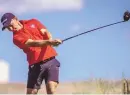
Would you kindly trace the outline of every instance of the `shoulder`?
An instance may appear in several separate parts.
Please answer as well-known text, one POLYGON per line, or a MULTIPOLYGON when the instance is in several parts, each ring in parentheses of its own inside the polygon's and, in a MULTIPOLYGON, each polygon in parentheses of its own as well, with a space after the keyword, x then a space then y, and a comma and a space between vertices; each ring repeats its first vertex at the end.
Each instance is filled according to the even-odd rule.
POLYGON ((28 22, 36 22, 36 23, 41 21, 37 20, 39 19, 31 18, 33 19, 28 20, 28 22))
POLYGON ((13 35, 13 43, 17 46, 21 48, 25 47, 25 43, 29 38, 23 36, 17 35, 13 35))
POLYGON ((34 18, 26 20, 20 20, 20 22, 25 24, 35 22, 39 22, 39 20, 34 18))
POLYGON ((18 34, 14 34, 13 37, 13 42, 20 41, 18 40, 22 38, 23 37, 18 34))
POLYGON ((19 36, 17 35, 13 35, 13 42, 15 45, 19 45, 19 36))

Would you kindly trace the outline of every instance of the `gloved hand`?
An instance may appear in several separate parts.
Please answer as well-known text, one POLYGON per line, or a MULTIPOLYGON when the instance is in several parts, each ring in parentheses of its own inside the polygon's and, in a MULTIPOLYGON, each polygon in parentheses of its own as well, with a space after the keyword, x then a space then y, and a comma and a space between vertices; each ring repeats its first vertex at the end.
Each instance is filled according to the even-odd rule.
POLYGON ((129 11, 126 11, 124 14, 124 21, 128 21, 130 19, 130 15, 129 11))
POLYGON ((50 40, 50 42, 52 46, 56 46, 56 47, 60 45, 61 43, 62 45, 62 40, 58 39, 53 39, 55 40, 50 40))

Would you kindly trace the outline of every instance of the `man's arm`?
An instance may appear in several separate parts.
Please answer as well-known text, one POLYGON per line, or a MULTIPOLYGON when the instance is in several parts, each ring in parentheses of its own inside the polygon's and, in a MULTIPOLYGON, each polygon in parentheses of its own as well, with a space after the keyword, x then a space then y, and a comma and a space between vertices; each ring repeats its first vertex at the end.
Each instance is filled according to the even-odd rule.
POLYGON ((42 47, 47 45, 51 45, 51 42, 48 40, 35 40, 29 39, 25 42, 25 46, 26 45, 29 47, 42 47))
POLYGON ((52 38, 52 36, 50 32, 46 29, 41 28, 43 29, 40 30, 42 34, 47 36, 50 41, 52 38))
POLYGON ((35 21, 37 28, 42 34, 43 35, 45 35, 49 38, 47 39, 52 39, 52 35, 51 34, 47 29, 39 20, 35 19, 32 19, 35 21))
POLYGON ((54 40, 34 40, 30 39, 26 41, 25 44, 26 45, 29 47, 41 47, 49 45, 57 46, 62 43, 62 41, 58 39, 54 40))

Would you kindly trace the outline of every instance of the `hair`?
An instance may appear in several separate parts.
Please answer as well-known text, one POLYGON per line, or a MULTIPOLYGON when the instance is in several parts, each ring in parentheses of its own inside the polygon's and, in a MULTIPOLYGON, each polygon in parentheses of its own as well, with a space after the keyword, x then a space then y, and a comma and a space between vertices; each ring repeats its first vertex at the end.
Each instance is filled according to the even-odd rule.
POLYGON ((18 18, 16 16, 12 19, 14 19, 18 20, 18 18))

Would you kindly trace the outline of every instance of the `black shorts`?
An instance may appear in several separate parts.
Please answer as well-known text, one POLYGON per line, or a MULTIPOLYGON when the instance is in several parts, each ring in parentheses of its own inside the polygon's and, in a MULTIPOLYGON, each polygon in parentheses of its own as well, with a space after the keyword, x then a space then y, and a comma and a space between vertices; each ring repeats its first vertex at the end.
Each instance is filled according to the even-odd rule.
POLYGON ((50 81, 54 81, 58 83, 59 83, 59 71, 60 63, 57 59, 56 60, 54 56, 53 58, 51 58, 47 60, 37 63, 33 65, 31 65, 29 66, 28 79, 27 84, 27 88, 36 89, 40 89, 43 79, 44 79, 46 84, 47 83, 50 81))

